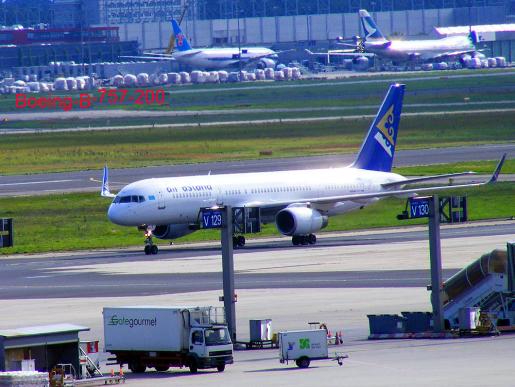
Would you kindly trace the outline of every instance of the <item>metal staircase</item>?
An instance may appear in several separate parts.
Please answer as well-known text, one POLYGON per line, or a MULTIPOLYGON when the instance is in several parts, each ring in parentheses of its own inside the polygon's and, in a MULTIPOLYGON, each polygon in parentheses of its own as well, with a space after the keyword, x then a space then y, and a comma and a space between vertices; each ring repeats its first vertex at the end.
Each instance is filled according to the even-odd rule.
POLYGON ((459 324, 459 312, 462 308, 477 307, 488 313, 495 325, 500 321, 511 326, 515 326, 515 308, 514 269, 514 258, 515 245, 508 243, 508 251, 496 250, 484 255, 457 273, 443 284, 442 295, 444 302, 444 317, 449 323, 451 328, 457 328, 459 324))

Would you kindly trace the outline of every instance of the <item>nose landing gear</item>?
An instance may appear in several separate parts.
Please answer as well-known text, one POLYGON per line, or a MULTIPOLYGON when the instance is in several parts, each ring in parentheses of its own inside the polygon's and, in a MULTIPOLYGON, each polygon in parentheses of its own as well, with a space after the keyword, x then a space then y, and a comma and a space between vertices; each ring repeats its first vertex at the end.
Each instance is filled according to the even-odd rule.
POLYGON ((144 251, 146 255, 154 255, 158 253, 158 246, 153 243, 152 232, 152 231, 149 227, 145 232, 145 238, 144 245, 145 243, 144 251))

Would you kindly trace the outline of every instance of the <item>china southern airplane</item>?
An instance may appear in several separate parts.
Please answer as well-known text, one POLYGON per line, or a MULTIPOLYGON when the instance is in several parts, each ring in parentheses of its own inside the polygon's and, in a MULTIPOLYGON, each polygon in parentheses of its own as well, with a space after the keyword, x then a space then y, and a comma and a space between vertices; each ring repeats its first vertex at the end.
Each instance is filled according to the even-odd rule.
POLYGON ((477 34, 473 31, 467 36, 453 36, 440 39, 426 40, 388 40, 382 33, 371 16, 367 11, 362 9, 359 13, 365 36, 362 41, 358 43, 358 50, 363 50, 391 60, 397 62, 434 61, 465 56, 477 53, 475 46, 477 42, 477 34))
MULTIPOLYGON (((329 217, 362 208, 386 196, 413 196, 414 194, 477 186, 496 182, 506 155, 501 160, 489 181, 459 185, 403 189, 406 184, 425 182, 433 179, 471 174, 467 172, 409 179, 391 172, 397 138, 405 85, 392 84, 371 126, 354 163, 348 167, 308 170, 299 170, 147 179, 134 182, 121 189, 108 209, 108 217, 115 225, 136 226, 141 230, 146 230, 145 254, 157 253, 157 246, 152 243, 151 235, 161 239, 172 239, 180 237, 199 229, 199 212, 203 208, 225 205, 236 207, 260 207, 262 223, 274 222, 281 234, 291 236, 294 245, 316 244, 315 233, 327 226, 329 217)), ((115 196, 109 192, 107 171, 105 167, 101 196, 115 196)), ((245 242, 244 236, 234 237, 234 246, 243 246, 245 242)))
POLYGON ((126 56, 124 58, 158 60, 172 60, 196 70, 200 69, 211 70, 217 70, 229 68, 235 68, 239 66, 240 56, 240 49, 242 66, 244 67, 253 63, 262 68, 270 67, 274 67, 278 59, 277 53, 269 48, 261 47, 224 47, 202 48, 197 49, 192 48, 176 20, 171 20, 175 40, 174 46, 172 37, 165 54, 147 53, 143 56, 126 56), (175 45, 175 52, 171 52, 175 45))

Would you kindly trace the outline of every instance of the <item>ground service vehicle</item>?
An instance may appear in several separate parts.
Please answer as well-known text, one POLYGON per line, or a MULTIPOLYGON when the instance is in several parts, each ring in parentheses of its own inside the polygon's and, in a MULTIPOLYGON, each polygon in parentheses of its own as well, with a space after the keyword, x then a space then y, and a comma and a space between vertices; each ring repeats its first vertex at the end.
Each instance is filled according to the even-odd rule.
POLYGON ((105 307, 103 311, 104 327, 105 351, 115 354, 120 365, 128 364, 130 371, 137 373, 144 372, 147 367, 153 367, 158 371, 165 371, 174 366, 179 367, 187 366, 193 374, 199 369, 216 368, 221 372, 225 369, 226 364, 233 364, 233 347, 228 329, 226 325, 223 308, 208 307, 144 306, 132 307, 105 307))
POLYGON ((280 362, 282 363, 290 361, 295 361, 297 366, 301 368, 305 368, 309 367, 311 360, 325 359, 329 358, 328 354, 327 331, 324 329, 319 329, 315 330, 308 330, 281 332, 278 333, 280 362))

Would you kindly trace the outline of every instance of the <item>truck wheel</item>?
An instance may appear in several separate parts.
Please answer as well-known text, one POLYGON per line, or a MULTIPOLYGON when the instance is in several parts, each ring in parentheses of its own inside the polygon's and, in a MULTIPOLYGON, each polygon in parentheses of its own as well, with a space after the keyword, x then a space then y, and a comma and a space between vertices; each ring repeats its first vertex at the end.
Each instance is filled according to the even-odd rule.
POLYGON ((219 372, 223 372, 225 369, 225 364, 220 364, 216 367, 218 371, 219 372))
POLYGON ((191 359, 189 365, 190 373, 197 373, 198 371, 198 367, 197 363, 195 359, 191 359))
POLYGON ((296 360, 296 365, 300 368, 308 368, 310 364, 310 362, 309 358, 305 357, 303 357, 296 360))
POLYGON ((156 365, 155 367, 156 371, 161 372, 165 372, 169 370, 169 366, 167 365, 156 365))
POLYGON ((146 365, 139 362, 131 362, 133 363, 129 363, 129 369, 134 373, 144 373, 146 370, 146 365))

